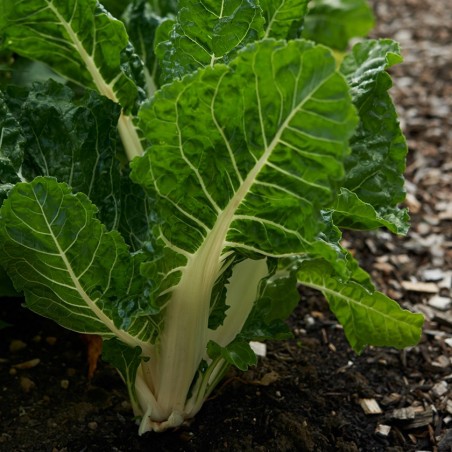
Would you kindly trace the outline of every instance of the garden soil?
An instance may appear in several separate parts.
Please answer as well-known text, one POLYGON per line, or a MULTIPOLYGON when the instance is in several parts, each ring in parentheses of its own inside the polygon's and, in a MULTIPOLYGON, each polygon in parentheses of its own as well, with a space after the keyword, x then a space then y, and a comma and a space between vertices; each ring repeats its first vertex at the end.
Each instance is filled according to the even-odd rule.
POLYGON ((47 451, 51 452, 132 451, 365 451, 452 451, 452 308, 451 303, 452 251, 452 6, 449 0, 375 0, 374 5, 379 23, 373 35, 395 38, 402 45, 405 62, 392 70, 396 83, 391 92, 397 105, 410 150, 407 166, 407 204, 412 214, 412 229, 406 238, 394 237, 385 232, 346 235, 345 239, 361 263, 372 275, 379 289, 396 299, 406 308, 422 313, 427 317, 421 344, 406 350, 367 348, 360 357, 354 354, 344 338, 343 332, 321 296, 311 291, 302 291, 300 305, 289 321, 295 337, 287 342, 268 342, 266 357, 261 357, 257 366, 244 373, 231 371, 192 423, 170 432, 138 435, 125 387, 113 368, 100 361, 92 377, 88 378, 89 358, 93 356, 96 342, 64 330, 48 320, 34 316, 20 305, 20 300, 5 301, 0 307, 0 318, 13 325, 0 332, 0 451, 13 452, 47 451))

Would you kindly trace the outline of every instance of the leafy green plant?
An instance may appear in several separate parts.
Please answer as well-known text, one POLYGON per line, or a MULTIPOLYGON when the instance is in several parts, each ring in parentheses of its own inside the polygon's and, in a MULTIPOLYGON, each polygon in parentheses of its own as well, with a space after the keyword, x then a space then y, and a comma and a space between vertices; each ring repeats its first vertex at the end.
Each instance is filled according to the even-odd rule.
MULTIPOLYGON (((361 42, 338 64, 329 48, 301 38, 304 31, 317 40, 316 27, 303 28, 304 17, 312 25, 317 18, 308 16, 329 2, 316 2, 310 10, 306 0, 238 0, 208 1, 180 0, 178 4, 154 1, 110 2, 124 21, 113 18, 96 0, 0 0, 0 30, 4 46, 15 54, 45 63, 67 80, 67 86, 51 80, 28 87, 7 86, 0 98, 0 195, 3 202, 0 213, 1 263, 30 309, 76 331, 101 335, 104 340, 103 357, 117 368, 128 387, 140 433, 174 427, 193 417, 232 364, 242 370, 257 362, 249 341, 291 337, 284 321, 298 304, 297 282, 322 291, 342 325, 349 342, 358 353, 367 345, 404 347, 418 342, 423 317, 401 309, 397 303, 374 289, 368 275, 342 245, 340 228, 367 229, 383 227, 400 234, 407 232, 407 211, 396 206, 404 199, 403 175, 406 147, 388 91, 392 83, 385 69, 402 60, 397 44, 389 40, 361 42)), ((345 33, 341 15, 337 33, 345 33)), ((351 27, 343 38, 348 42, 351 27)))

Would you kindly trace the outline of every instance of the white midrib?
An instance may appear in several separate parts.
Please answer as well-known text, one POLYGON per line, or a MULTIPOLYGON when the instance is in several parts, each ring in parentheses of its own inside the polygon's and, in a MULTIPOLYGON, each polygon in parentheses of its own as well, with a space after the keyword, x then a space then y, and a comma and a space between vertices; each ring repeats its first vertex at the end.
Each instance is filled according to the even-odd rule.
MULTIPOLYGON (((60 13, 53 3, 48 1, 48 6, 58 19, 69 36, 77 51, 85 64, 87 69, 91 76, 96 87, 100 93, 119 105, 119 101, 113 89, 113 86, 105 81, 96 64, 93 57, 87 52, 79 38, 70 25, 60 13)), ((142 155, 144 151, 136 129, 130 116, 125 114, 121 110, 121 114, 118 123, 119 132, 129 161, 131 161, 134 157, 142 155)))
POLYGON ((156 395, 159 403, 168 414, 173 410, 183 410, 186 395, 199 364, 205 353, 208 337, 207 327, 211 293, 223 260, 222 254, 227 234, 238 207, 243 201, 280 140, 282 134, 294 116, 310 96, 306 96, 292 111, 281 125, 273 139, 241 185, 224 210, 220 213, 214 226, 201 246, 190 258, 167 306, 165 316, 165 327, 162 337, 159 359, 149 364, 156 388, 156 395), (202 288, 195 300, 191 299, 189 295, 200 284, 202 288), (196 339, 193 343, 189 337, 196 339))

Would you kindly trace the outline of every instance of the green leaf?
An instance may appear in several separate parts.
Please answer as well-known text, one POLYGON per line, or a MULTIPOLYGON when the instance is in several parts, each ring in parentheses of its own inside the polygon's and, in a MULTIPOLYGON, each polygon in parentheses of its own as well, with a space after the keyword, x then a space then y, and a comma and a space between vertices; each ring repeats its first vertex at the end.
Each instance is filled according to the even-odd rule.
POLYGON ((313 240, 325 225, 319 210, 333 198, 332 188, 343 175, 342 162, 348 150, 348 141, 357 119, 344 80, 336 71, 334 59, 327 49, 302 41, 278 42, 269 40, 247 47, 229 67, 221 65, 205 69, 163 88, 140 112, 141 126, 149 141, 154 143, 144 157, 132 162, 132 178, 145 187, 157 198, 155 209, 161 223, 156 229, 157 245, 164 254, 158 264, 162 277, 162 286, 156 285, 162 291, 177 283, 188 261, 193 265, 201 249, 211 249, 212 269, 218 268, 218 259, 232 248, 244 255, 281 257, 295 253, 308 253, 319 247, 322 253, 330 253, 333 261, 337 251, 313 240))
POLYGON ((6 272, 3 268, 0 267, 0 297, 16 297, 21 295, 15 290, 15 289, 11 281, 6 272))
POLYGON ((256 0, 223 0, 219 2, 215 0, 209 0, 201 2, 193 0, 179 0, 179 11, 176 22, 171 32, 169 40, 160 44, 157 48, 157 52, 162 70, 161 78, 163 83, 169 82, 195 70, 219 62, 227 62, 237 50, 263 36, 264 32, 261 11, 256 0))
POLYGON ((359 113, 360 123, 351 141, 352 153, 345 161, 346 173, 344 187, 355 194, 362 202, 373 205, 378 215, 393 226, 385 225, 399 233, 405 233, 407 228, 407 215, 405 211, 399 211, 396 207, 405 197, 403 173, 405 169, 405 161, 407 150, 405 139, 400 129, 395 108, 387 91, 392 85, 391 79, 385 70, 393 65, 402 61, 398 44, 390 40, 373 40, 356 45, 351 53, 345 57, 340 70, 346 77, 351 87, 353 101, 359 113))
POLYGON ((5 46, 17 53, 34 60, 43 61, 70 80, 85 87, 97 88, 100 93, 120 104, 127 110, 134 109, 142 98, 141 81, 137 79, 137 65, 139 74, 140 60, 133 53, 123 23, 109 15, 96 0, 51 0, 7 1, 1 0, 0 31, 5 46))
POLYGON ((221 347, 213 341, 209 341, 207 348, 208 354, 211 359, 214 359, 220 356, 228 363, 235 366, 242 371, 246 371, 250 365, 257 365, 257 358, 249 343, 238 340, 232 342, 225 347, 221 347))
POLYGON ((0 91, 0 204, 14 184, 20 181, 20 176, 19 171, 23 160, 25 140, 18 122, 10 110, 2 93, 0 91))
MULTIPOLYGON (((15 113, 19 119, 22 132, 26 138, 26 150, 22 167, 22 175, 28 181, 39 175, 52 176, 70 185, 75 192, 83 192, 100 208, 102 221, 111 229, 117 227, 119 220, 119 201, 116 197, 120 182, 120 167, 116 158, 117 124, 120 112, 119 106, 93 91, 88 91, 83 98, 77 98, 71 89, 50 80, 45 84, 34 86, 15 113)), ((8 93, 11 100, 18 91, 10 90, 8 93)))
POLYGON ((115 231, 107 232, 105 228, 95 217, 96 209, 82 192, 74 195, 66 184, 58 183, 52 178, 39 177, 30 183, 19 183, 11 191, 0 211, 1 221, 0 231, 1 245, 0 263, 5 266, 17 290, 25 292, 27 306, 32 310, 56 321, 66 328, 83 333, 99 334, 106 338, 117 337, 130 346, 142 346, 143 352, 154 329, 141 311, 139 305, 144 283, 137 270, 142 259, 141 255, 131 255, 120 235, 115 231))
POLYGON ((422 314, 414 314, 401 308, 398 303, 377 291, 371 292, 355 281, 345 281, 337 277, 331 266, 325 262, 312 260, 303 262, 298 273, 298 278, 303 285, 316 289, 322 292, 328 301, 331 309, 343 326, 346 337, 354 350, 359 353, 368 345, 402 348, 416 344, 419 340, 422 331, 423 319, 422 314))
POLYGON ((366 0, 311 0, 309 6, 309 10, 304 22, 303 37, 328 46, 335 49, 343 51, 347 48, 349 40, 355 37, 365 37, 374 26, 374 19, 372 10, 366 0))
POLYGON ((102 353, 102 359, 106 361, 117 369, 126 384, 130 399, 134 405, 137 405, 136 387, 135 386, 138 368, 141 362, 142 351, 141 351, 140 347, 131 347, 123 343, 117 339, 113 338, 103 342, 102 353))
POLYGON ((144 63, 144 71, 147 89, 149 98, 156 91, 157 70, 157 62, 154 50, 154 44, 156 32, 163 19, 155 14, 147 0, 135 0, 129 5, 124 14, 123 19, 126 25, 130 39, 133 44, 136 51, 144 63))
MULTIPOLYGON (((44 84, 35 84, 31 90, 13 88, 9 88, 4 97, 5 107, 9 107, 10 125, 5 129, 8 136, 15 132, 21 143, 14 164, 8 165, 14 177, 12 180, 0 178, 5 188, 11 188, 13 184, 6 182, 16 182, 20 179, 31 180, 37 176, 52 176, 72 187, 73 192, 84 192, 99 209, 99 217, 108 229, 118 229, 135 249, 139 249, 149 234, 149 218, 146 214, 149 210, 149 200, 145 195, 141 187, 132 183, 128 175, 128 170, 124 169, 116 157, 118 136, 116 125, 120 114, 120 107, 94 91, 89 90, 82 97, 78 96, 69 88, 50 80, 44 84)), ((10 155, 13 151, 6 147, 4 154, 10 155)))
POLYGON ((332 208, 333 214, 334 224, 340 227, 358 230, 367 230, 374 229, 384 226, 393 233, 405 235, 408 230, 409 219, 407 211, 381 207, 377 210, 370 204, 364 202, 354 193, 344 188, 342 188, 332 208))
POLYGON ((272 37, 278 39, 283 39, 288 38, 295 28, 299 28, 306 14, 309 0, 261 0, 260 5, 263 10, 266 21, 265 28, 265 38, 272 37))

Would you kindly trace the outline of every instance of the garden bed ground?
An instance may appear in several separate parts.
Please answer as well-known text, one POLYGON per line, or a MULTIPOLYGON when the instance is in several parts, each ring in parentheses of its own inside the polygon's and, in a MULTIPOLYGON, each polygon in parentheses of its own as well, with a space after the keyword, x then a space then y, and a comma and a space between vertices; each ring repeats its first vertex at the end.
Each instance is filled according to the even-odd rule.
POLYGON ((268 344, 267 356, 260 359, 259 366, 245 373, 232 373, 191 424, 173 432, 138 436, 124 386, 113 369, 101 362, 92 379, 88 380, 86 344, 80 336, 63 330, 51 322, 34 316, 22 308, 16 300, 1 305, 0 318, 14 325, 0 332, 0 451, 201 451, 440 451, 452 451, 452 308, 451 303, 452 251, 452 12, 448 0, 381 0, 374 2, 379 24, 374 35, 396 38, 404 49, 405 63, 392 70, 396 84, 392 92, 398 106, 410 150, 407 173, 409 181, 407 203, 412 213, 412 228, 407 238, 392 237, 385 232, 347 235, 346 239, 362 263, 372 274, 379 288, 409 308, 426 314, 425 331, 420 345, 401 352, 390 349, 368 349, 358 358, 350 349, 337 322, 330 314, 326 303, 314 292, 302 292, 300 306, 289 321, 294 333, 294 340, 268 344), (380 414, 366 414, 372 408, 379 408, 380 414))

